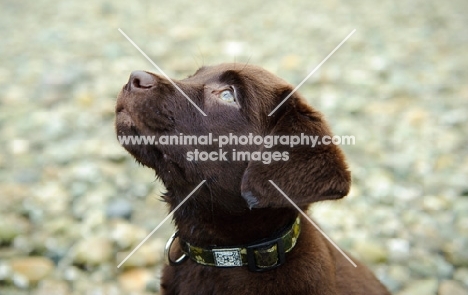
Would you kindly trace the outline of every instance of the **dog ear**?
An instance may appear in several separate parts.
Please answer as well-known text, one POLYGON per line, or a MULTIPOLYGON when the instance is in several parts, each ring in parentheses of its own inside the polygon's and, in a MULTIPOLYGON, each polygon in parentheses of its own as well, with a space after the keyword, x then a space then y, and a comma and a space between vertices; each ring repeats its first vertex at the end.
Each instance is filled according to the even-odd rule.
POLYGON ((309 107, 298 94, 293 94, 271 118, 270 125, 264 134, 270 135, 270 139, 285 135, 290 138, 294 135, 299 137, 312 136, 317 140, 316 145, 312 147, 312 140, 306 145, 299 145, 292 147, 288 145, 277 144, 269 148, 263 144, 259 151, 263 154, 269 152, 271 156, 276 152, 277 158, 268 163, 263 161, 250 161, 244 173, 241 185, 241 194, 251 208, 280 207, 289 207, 293 205, 272 185, 271 180, 297 205, 303 207, 311 203, 324 200, 339 199, 348 194, 351 182, 351 178, 343 153, 337 145, 330 143, 325 145, 322 139, 331 139, 332 135, 327 124, 320 113, 309 107), (276 161, 281 153, 281 160, 276 161))

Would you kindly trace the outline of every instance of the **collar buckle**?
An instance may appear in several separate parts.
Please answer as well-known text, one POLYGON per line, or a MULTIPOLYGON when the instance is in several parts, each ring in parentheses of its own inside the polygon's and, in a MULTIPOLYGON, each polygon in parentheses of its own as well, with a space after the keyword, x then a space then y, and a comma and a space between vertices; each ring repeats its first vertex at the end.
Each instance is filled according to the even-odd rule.
POLYGON ((247 255, 248 265, 249 270, 255 272, 261 272, 270 270, 275 268, 281 265, 285 262, 285 251, 284 242, 281 237, 276 239, 265 242, 252 245, 246 247, 247 251, 247 255), (277 255, 272 255, 272 252, 276 252, 277 255))

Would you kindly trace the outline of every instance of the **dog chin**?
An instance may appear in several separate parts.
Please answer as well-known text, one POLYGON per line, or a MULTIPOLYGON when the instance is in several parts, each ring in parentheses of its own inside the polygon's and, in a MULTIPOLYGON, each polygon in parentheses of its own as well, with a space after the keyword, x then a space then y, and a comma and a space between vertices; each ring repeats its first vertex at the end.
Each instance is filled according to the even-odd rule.
POLYGON ((133 130, 137 131, 136 130, 136 125, 129 113, 125 110, 121 110, 116 113, 116 117, 115 122, 116 130, 118 135, 135 135, 133 130))
POLYGON ((123 146, 134 158, 136 162, 155 171, 158 175, 157 170, 157 165, 155 164, 159 163, 158 158, 160 158, 160 152, 156 150, 152 149, 151 151, 145 148, 141 148, 141 146, 133 145, 123 145, 123 146))

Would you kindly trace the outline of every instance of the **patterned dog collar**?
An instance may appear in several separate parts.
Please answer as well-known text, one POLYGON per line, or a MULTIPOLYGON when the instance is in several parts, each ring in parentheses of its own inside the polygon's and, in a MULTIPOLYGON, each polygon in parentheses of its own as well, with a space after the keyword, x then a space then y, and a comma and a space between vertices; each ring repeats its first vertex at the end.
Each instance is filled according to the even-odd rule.
MULTIPOLYGON (((301 231, 300 219, 298 216, 293 224, 281 235, 275 239, 265 240, 256 243, 234 247, 216 247, 204 248, 192 245, 186 241, 180 240, 180 244, 184 255, 175 262, 169 264, 176 265, 184 261, 187 257, 200 264, 209 266, 222 267, 248 266, 250 271, 260 272, 270 270, 282 265, 285 261, 285 253, 289 252, 294 248, 301 231)), ((172 242, 177 235, 176 232, 166 245, 166 250, 171 247, 172 242)))

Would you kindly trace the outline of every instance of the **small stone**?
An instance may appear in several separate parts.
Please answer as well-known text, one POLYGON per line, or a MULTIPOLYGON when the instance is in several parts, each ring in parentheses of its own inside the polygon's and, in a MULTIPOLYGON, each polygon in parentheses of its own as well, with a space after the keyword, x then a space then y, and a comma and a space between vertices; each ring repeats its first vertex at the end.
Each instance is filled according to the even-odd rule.
POLYGON ((67 295, 71 293, 70 287, 69 286, 65 281, 53 280, 44 280, 39 283, 38 287, 34 293, 31 294, 36 295, 67 295))
POLYGON ((120 249, 126 249, 139 244, 148 234, 146 230, 133 224, 132 224, 118 220, 113 226, 111 232, 110 236, 120 249))
POLYGON ((457 232, 459 232, 461 236, 462 235, 468 238, 468 216, 460 216, 457 220, 455 225, 456 227, 457 232))
POLYGON ((83 277, 83 275, 82 271, 78 268, 74 266, 69 266, 62 272, 63 276, 62 276, 65 280, 70 281, 76 281, 83 277))
POLYGON ((25 87, 21 87, 21 85, 15 85, 13 86, 7 87, 4 91, 2 97, 2 103, 3 103, 8 106, 14 106, 25 102, 28 96, 25 87))
POLYGON ((21 139, 20 138, 16 139, 13 139, 10 144, 10 149, 13 154, 18 155, 25 154, 29 152, 30 146, 29 140, 25 139, 21 139))
MULTIPOLYGON (((92 282, 88 279, 88 280, 84 279, 77 282, 73 284, 73 288, 74 294, 97 295, 126 295, 130 293, 123 293, 121 289, 116 283, 92 282)), ((133 294, 137 295, 134 292, 133 294)))
POLYGON ((447 209, 447 208, 449 204, 446 200, 441 197, 435 196, 425 196, 423 199, 423 208, 427 211, 431 212, 432 211, 439 211, 447 209))
POLYGON ((99 265, 110 260, 113 253, 113 249, 111 241, 105 237, 91 237, 82 241, 78 244, 74 254, 74 262, 80 265, 93 266, 99 265))
MULTIPOLYGON (((4 176, 2 184, 0 187, 0 194, 4 196, 8 196, 8 198, 4 197, 1 200, 0 206, 4 213, 0 213, 1 214, 0 225, 5 217, 9 215, 7 212, 21 212, 23 209, 23 204, 24 200, 30 197, 30 190, 29 186, 24 185, 23 182, 11 183, 5 182, 8 178, 4 176)), ((2 235, 2 231, 0 229, 0 236, 2 235)))
POLYGON ((140 292, 145 291, 148 283, 150 283, 153 278, 156 274, 146 269, 142 268, 134 268, 136 269, 131 269, 121 274, 118 278, 119 283, 124 290, 128 292, 140 292))
POLYGON ((160 290, 160 286, 161 282, 160 281, 159 276, 153 276, 153 278, 148 281, 146 285, 146 291, 156 294, 158 294, 160 290))
POLYGON ((448 279, 452 277, 454 270, 454 266, 450 263, 445 260, 441 255, 435 255, 434 262, 435 266, 434 269, 436 270, 436 274, 439 279, 448 279))
POLYGON ((75 181, 80 180, 92 182, 98 182, 101 178, 101 177, 98 166, 94 163, 89 161, 84 161, 76 164, 72 169, 73 176, 75 181))
MULTIPOLYGON (((162 256, 164 244, 158 241, 160 240, 156 240, 154 241, 148 241, 145 243, 136 251, 128 258, 122 266, 125 268, 139 267, 150 266, 154 265, 162 260, 162 256)), ((117 255, 117 263, 119 263, 125 259, 131 252, 126 251, 124 252, 119 252, 117 255)))
POLYGON ((77 224, 75 220, 69 216, 58 216, 58 217, 44 221, 43 226, 45 232, 50 233, 56 235, 65 234, 69 231, 72 230, 76 230, 76 224, 77 224))
POLYGON ((453 270, 453 265, 449 263, 440 255, 423 250, 424 251, 419 251, 415 248, 412 252, 412 258, 408 262, 408 267, 414 275, 418 275, 422 277, 432 277, 447 278, 451 277, 453 270))
POLYGON ((455 271, 453 277, 454 279, 459 281, 462 282, 465 287, 468 288, 468 268, 462 267, 464 268, 460 268, 455 271))
MULTIPOLYGON (((102 218, 103 223, 105 219, 105 213, 103 209, 105 206, 108 196, 113 193, 107 189, 105 185, 100 185, 94 189, 89 191, 74 202, 73 201, 72 211, 75 218, 82 219, 85 223, 89 224, 93 222, 92 218, 102 218)), ((93 224, 97 226, 99 224, 93 224)))
POLYGON ((54 182, 49 182, 45 184, 38 186, 32 195, 33 195, 31 206, 35 206, 42 207, 45 212, 55 213, 55 214, 64 212, 68 209, 70 201, 70 196, 66 189, 60 183, 54 182))
POLYGON ((380 72, 386 70, 388 67, 388 63, 387 59, 382 56, 373 56, 370 60, 370 64, 371 68, 375 70, 380 72))
POLYGON ((408 268, 404 266, 398 265, 393 265, 389 267, 388 272, 387 287, 388 285, 391 290, 396 290, 400 289, 403 284, 407 281, 410 276, 410 272, 408 268))
POLYGON ((25 289, 29 287, 30 286, 30 282, 28 280, 24 275, 15 273, 12 277, 12 281, 15 286, 21 289, 25 289))
POLYGON ((98 228, 104 224, 106 219, 103 210, 95 210, 95 208, 93 208, 84 214, 87 214, 83 216, 83 220, 81 229, 83 230, 84 228, 91 229, 98 228))
POLYGON ((0 263, 0 281, 3 281, 10 277, 11 273, 11 268, 8 264, 4 263, 0 263))
POLYGON ((9 244, 18 236, 27 232, 29 228, 29 224, 27 220, 21 218, 14 215, 7 215, 0 218, 0 245, 5 244, 9 244))
POLYGON ((32 284, 46 277, 51 274, 55 267, 53 262, 49 258, 36 256, 38 257, 30 257, 16 258, 10 261, 10 265, 13 273, 22 277, 32 284))
POLYGON ((238 56, 242 54, 245 50, 245 44, 244 42, 236 41, 229 41, 224 44, 224 51, 226 55, 233 56, 238 56))
POLYGON ((95 99, 91 94, 83 92, 76 95, 75 99, 77 104, 85 108, 88 108, 92 106, 95 101, 95 99))
POLYGON ((445 280, 440 284, 439 289, 438 295, 468 295, 468 290, 462 286, 459 282, 452 280, 445 280))
POLYGON ((437 291, 438 283, 436 279, 428 279, 424 280, 417 280, 413 281, 406 286, 403 290, 396 294, 399 295, 435 295, 437 291))
POLYGON ((456 266, 463 267, 468 267, 468 252, 465 250, 468 249, 468 239, 461 237, 457 237, 448 244, 444 246, 444 251, 446 259, 451 263, 456 266))
MULTIPOLYGON (((24 253, 30 253, 32 252, 34 248, 33 243, 33 239, 29 236, 25 235, 21 235, 17 237, 16 237, 12 245, 14 248, 24 253)), ((34 253, 41 255, 42 255, 44 251, 43 250, 44 248, 42 243, 41 247, 41 251, 37 251, 34 253)), ((37 233, 33 235, 37 236, 37 233)))
POLYGON ((295 55, 286 55, 288 56, 284 56, 281 61, 281 66, 286 69, 289 70, 297 69, 301 64, 301 61, 299 56, 295 55))
POLYGON ((410 245, 409 241, 404 239, 398 238, 393 238, 395 239, 390 239, 388 242, 388 250, 392 259, 393 260, 402 261, 408 258, 410 253, 410 245))
POLYGON ((355 246, 354 248, 355 250, 362 259, 370 263, 379 263, 386 262, 388 258, 388 254, 386 249, 383 246, 376 242, 368 241, 358 241, 355 246))
POLYGON ((468 198, 464 197, 458 197, 452 205, 454 213, 458 216, 466 216, 466 212, 468 212, 468 198))
POLYGON ((131 202, 126 199, 115 199, 117 200, 113 200, 107 205, 106 210, 106 214, 108 218, 115 218, 130 219, 133 211, 133 206, 131 202))
POLYGON ((0 247, 0 261, 6 261, 19 256, 24 255, 24 252, 21 251, 15 247, 0 247))

